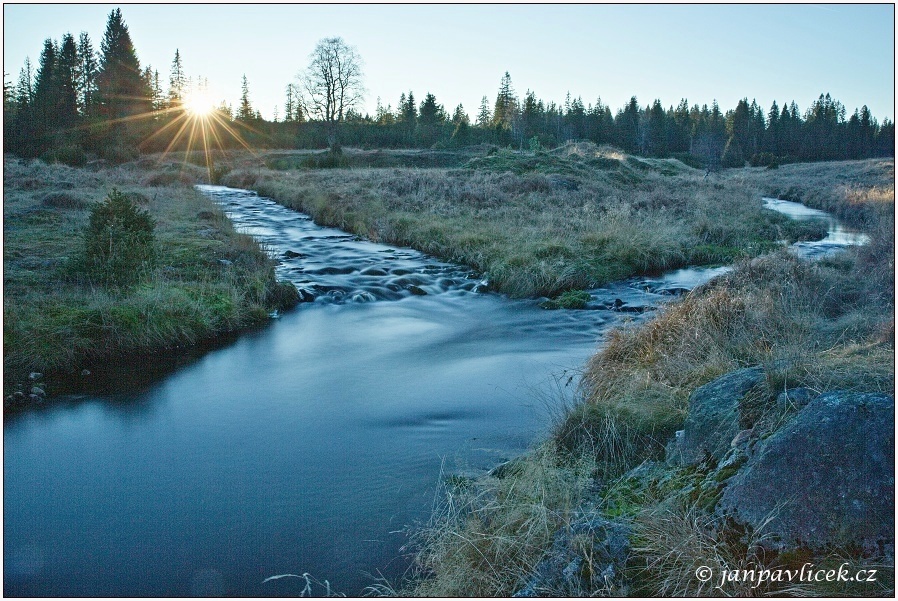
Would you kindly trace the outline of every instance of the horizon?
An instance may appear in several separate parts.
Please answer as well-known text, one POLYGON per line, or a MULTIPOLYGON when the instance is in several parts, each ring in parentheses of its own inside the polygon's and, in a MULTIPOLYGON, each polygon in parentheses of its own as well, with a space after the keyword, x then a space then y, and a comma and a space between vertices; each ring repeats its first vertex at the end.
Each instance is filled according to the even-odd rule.
POLYGON ((177 48, 188 76, 207 78, 213 99, 237 106, 242 76, 247 75, 251 105, 270 121, 275 108, 283 118, 286 87, 306 65, 314 45, 323 37, 341 37, 362 56, 366 95, 359 113, 374 115, 377 99, 395 111, 401 93, 413 92, 418 104, 429 91, 450 114, 459 103, 473 120, 484 95, 492 108, 502 75, 508 71, 519 99, 530 89, 543 101, 563 105, 566 93, 590 106, 599 98, 615 112, 634 95, 642 108, 659 98, 665 109, 687 99, 690 106, 718 103, 722 111, 732 110, 740 99, 756 100, 766 115, 773 101, 781 107, 794 101, 803 112, 821 95, 828 93, 846 107, 846 117, 866 104, 877 121, 894 120, 894 5, 884 5, 366 5, 342 5, 171 5, 121 4, 62 5, 5 4, 4 9, 4 73, 14 85, 27 55, 36 69, 44 39, 87 31, 98 51, 110 10, 121 8, 142 67, 153 66, 166 90, 171 63, 177 48), (243 35, 253 36, 247 45, 231 42, 243 35))

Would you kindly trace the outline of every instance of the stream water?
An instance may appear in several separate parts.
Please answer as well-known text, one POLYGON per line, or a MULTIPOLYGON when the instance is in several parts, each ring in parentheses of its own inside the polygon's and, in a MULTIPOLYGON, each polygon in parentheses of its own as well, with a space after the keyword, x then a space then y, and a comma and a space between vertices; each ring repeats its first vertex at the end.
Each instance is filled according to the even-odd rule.
POLYGON ((535 300, 519 301, 480 291, 483 282, 468 271, 414 251, 373 244, 333 229, 317 227, 306 217, 250 192, 219 187, 200 188, 221 204, 238 228, 254 235, 279 259, 278 277, 293 280, 309 301, 256 330, 150 381, 128 382, 106 394, 71 397, 7 419, 4 424, 4 595, 9 596, 295 596, 307 585, 303 578, 271 576, 308 573, 340 592, 358 596, 378 573, 396 582, 409 563, 399 550, 406 539, 402 529, 428 517, 442 473, 479 473, 525 450, 547 428, 576 385, 581 366, 600 344, 605 331, 625 319, 642 320, 654 306, 726 269, 686 269, 659 278, 637 279, 593 291, 589 311, 543 311, 535 300))

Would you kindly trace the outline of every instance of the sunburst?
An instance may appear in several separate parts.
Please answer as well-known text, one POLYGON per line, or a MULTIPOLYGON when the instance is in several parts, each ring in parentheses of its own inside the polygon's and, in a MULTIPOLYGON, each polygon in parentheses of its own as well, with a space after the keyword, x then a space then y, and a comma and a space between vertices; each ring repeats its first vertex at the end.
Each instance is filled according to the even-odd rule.
POLYGON ((210 96, 202 91, 193 91, 181 101, 168 108, 155 112, 151 115, 135 116, 131 118, 152 117, 168 121, 141 143, 146 144, 167 134, 172 137, 159 160, 163 161, 167 155, 186 140, 185 165, 192 151, 197 150, 202 151, 210 182, 213 181, 214 152, 224 153, 223 139, 231 138, 254 156, 259 157, 240 133, 240 129, 260 135, 265 135, 241 121, 232 121, 226 112, 216 107, 210 96))

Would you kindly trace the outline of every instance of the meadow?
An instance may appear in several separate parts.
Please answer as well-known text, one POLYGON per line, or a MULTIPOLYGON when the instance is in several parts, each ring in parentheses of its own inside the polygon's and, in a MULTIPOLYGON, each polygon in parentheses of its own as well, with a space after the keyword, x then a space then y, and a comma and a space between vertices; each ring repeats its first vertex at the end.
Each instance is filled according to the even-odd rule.
POLYGON ((546 152, 521 153, 485 147, 479 152, 453 153, 445 151, 394 153, 390 161, 404 162, 406 166, 372 167, 368 165, 387 162, 382 151, 360 151, 345 154, 343 169, 316 169, 305 167, 313 153, 278 153, 253 157, 242 155, 219 163, 229 168, 220 182, 236 187, 247 187, 310 215, 320 224, 337 227, 376 241, 407 246, 469 266, 484 274, 493 290, 515 297, 555 297, 566 291, 592 288, 637 274, 651 274, 688 265, 720 264, 775 249, 781 242, 822 237, 819 223, 798 223, 763 208, 757 189, 723 176, 705 178, 703 172, 674 159, 642 159, 589 143, 576 143, 546 152), (455 166, 417 167, 429 163, 455 166))
POLYGON ((192 187, 204 177, 200 167, 150 159, 127 165, 90 170, 5 157, 4 168, 4 395, 15 394, 30 373, 74 375, 110 360, 121 360, 123 356, 165 352, 267 321, 269 313, 292 295, 274 279, 273 262, 251 237, 236 232, 219 207, 192 187), (116 286, 97 280, 84 270, 85 232, 92 208, 116 188, 154 219, 156 262, 128 286, 116 286))

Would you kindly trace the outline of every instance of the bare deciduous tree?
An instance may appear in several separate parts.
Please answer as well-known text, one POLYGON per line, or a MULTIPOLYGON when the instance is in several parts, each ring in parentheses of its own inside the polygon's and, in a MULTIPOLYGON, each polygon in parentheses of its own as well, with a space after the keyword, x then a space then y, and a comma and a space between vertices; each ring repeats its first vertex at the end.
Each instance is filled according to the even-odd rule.
POLYGON ((336 125, 343 121, 349 110, 361 102, 365 91, 362 82, 362 60, 355 48, 347 45, 341 37, 321 39, 310 55, 310 63, 307 69, 299 75, 305 98, 305 106, 310 113, 328 124, 331 145, 336 144, 336 125))

